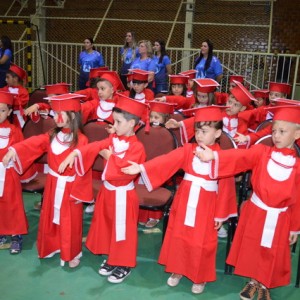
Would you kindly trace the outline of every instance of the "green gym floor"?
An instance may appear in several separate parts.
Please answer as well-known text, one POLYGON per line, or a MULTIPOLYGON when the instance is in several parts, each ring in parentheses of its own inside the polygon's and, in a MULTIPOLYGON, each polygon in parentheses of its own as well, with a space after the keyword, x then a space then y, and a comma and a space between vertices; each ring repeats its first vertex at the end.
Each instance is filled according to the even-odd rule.
MULTIPOLYGON (((0 299, 23 300, 31 299, 35 300, 78 299, 82 300, 97 299, 117 300, 138 299, 146 300, 151 299, 170 299, 174 300, 181 299, 222 299, 226 300, 239 299, 238 293, 247 279, 231 275, 224 275, 224 267, 226 239, 219 239, 219 246, 217 260, 217 275, 218 279, 216 282, 207 284, 203 294, 197 295, 191 293, 192 282, 184 278, 177 287, 172 288, 166 285, 168 275, 161 266, 156 263, 161 244, 161 224, 155 232, 144 232, 142 227, 139 227, 139 235, 138 264, 129 277, 122 284, 111 284, 103 277, 98 274, 98 269, 103 257, 93 255, 84 247, 80 267, 71 270, 68 266, 60 267, 59 255, 46 259, 38 259, 36 249, 36 238, 39 216, 39 212, 33 210, 33 203, 39 200, 39 196, 32 194, 24 194, 24 201, 30 226, 29 235, 24 236, 23 249, 22 253, 14 256, 9 254, 8 250, 0 250, 0 262, 1 270, 0 274, 1 292, 0 299)), ((300 298, 300 289, 294 287, 295 281, 298 250, 293 255, 292 261, 293 269, 292 283, 288 286, 271 290, 272 300, 295 300, 300 298)), ((86 235, 92 217, 85 214, 84 218, 85 222, 84 231, 86 235)))

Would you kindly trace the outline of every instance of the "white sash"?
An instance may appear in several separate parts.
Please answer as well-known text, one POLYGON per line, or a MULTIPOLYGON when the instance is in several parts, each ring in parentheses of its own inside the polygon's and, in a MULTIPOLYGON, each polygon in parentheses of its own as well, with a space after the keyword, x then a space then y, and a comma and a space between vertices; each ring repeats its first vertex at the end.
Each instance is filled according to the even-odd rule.
POLYGON ((6 169, 10 168, 13 167, 13 164, 14 163, 10 162, 7 168, 4 167, 2 162, 0 162, 0 197, 4 196, 3 195, 4 187, 5 183, 6 169))
POLYGON ((60 223, 60 210, 64 193, 66 184, 68 182, 73 182, 75 179, 75 175, 71 176, 62 176, 57 173, 51 169, 49 167, 49 174, 50 174, 55 177, 57 177, 57 182, 55 190, 54 209, 53 223, 57 224, 58 226, 60 223))
POLYGON ((280 213, 286 211, 288 207, 280 208, 275 208, 267 206, 255 193, 253 193, 250 200, 253 203, 260 208, 266 211, 267 211, 267 213, 264 225, 261 241, 261 246, 268 247, 266 248, 271 248, 277 224, 278 218, 280 213))
POLYGON ((14 110, 13 113, 14 114, 16 115, 18 120, 21 127, 22 129, 24 126, 25 122, 23 117, 20 113, 20 110, 14 110))
POLYGON ((200 195, 201 188, 203 188, 208 191, 215 192, 219 191, 218 190, 218 185, 216 180, 212 181, 206 180, 204 178, 198 177, 195 176, 187 173, 186 172, 183 179, 192 182, 191 187, 189 192, 189 196, 186 211, 185 219, 184 223, 186 226, 195 227, 196 210, 198 203, 200 195))
POLYGON ((116 241, 119 241, 126 240, 126 211, 127 191, 129 190, 133 190, 135 186, 134 187, 134 182, 132 181, 128 184, 125 186, 115 186, 111 184, 107 181, 103 181, 105 188, 106 188, 111 191, 116 191, 116 210, 115 219, 116 225, 115 223, 116 231, 116 241))

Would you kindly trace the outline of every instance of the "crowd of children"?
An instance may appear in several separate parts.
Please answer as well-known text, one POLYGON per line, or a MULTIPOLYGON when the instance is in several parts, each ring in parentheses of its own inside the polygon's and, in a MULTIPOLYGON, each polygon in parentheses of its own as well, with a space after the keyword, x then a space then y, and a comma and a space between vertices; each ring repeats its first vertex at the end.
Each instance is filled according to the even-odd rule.
POLYGON ((299 162, 294 144, 300 137, 300 102, 284 99, 290 94, 291 86, 286 83, 270 82, 267 90, 250 91, 243 85, 244 76, 231 76, 229 93, 215 93, 219 83, 209 78, 195 78, 196 73, 193 69, 169 77, 170 93, 156 95, 148 88, 150 72, 139 69, 129 69, 126 89, 117 72, 99 68, 91 69, 87 88, 70 94, 67 83, 46 85, 49 103, 36 103, 28 107, 29 94, 22 84, 26 79, 26 71, 13 64, 6 76, 7 86, 0 90, 0 249, 9 248, 12 255, 22 252, 23 235, 28 234, 28 225, 22 199, 21 176, 27 176, 37 158, 46 152, 49 165, 39 223, 37 241, 38 258, 49 258, 60 252, 61 266, 67 261, 70 268, 76 268, 80 263, 82 250, 83 203, 95 203, 93 217, 85 245, 94 254, 107 256, 99 267, 99 273, 112 283, 120 283, 130 275, 137 262, 138 223, 153 228, 159 221, 161 214, 139 210, 139 202, 134 183, 142 181, 150 192, 163 184, 180 170, 185 172, 177 188, 170 212, 170 219, 158 261, 170 275, 167 284, 172 287, 177 286, 183 276, 193 281, 192 292, 198 294, 202 293, 207 283, 216 280, 216 257, 219 231, 226 237, 226 231, 222 225, 228 218, 237 216, 237 206, 234 175, 252 169, 252 194, 243 206, 227 263, 235 267, 235 274, 251 278, 240 294, 240 299, 253 299, 257 292, 259 300, 271 299, 269 289, 290 284, 290 245, 295 243, 300 229, 300 175, 299 162), (166 154, 147 161, 144 147, 135 134, 138 127, 152 125, 170 128, 180 128, 182 146, 166 154), (41 135, 23 139, 21 130, 27 117, 36 120, 51 115, 57 126, 41 135), (100 124, 106 124, 109 138, 89 144, 82 125, 92 120, 100 124), (104 170, 99 181, 99 192, 95 200, 92 191, 92 166, 99 155, 104 159, 104 170), (221 150, 218 141, 223 131, 234 141, 239 149, 221 150), (272 133, 273 147, 258 145, 251 147, 259 138, 272 133), (273 119, 264 129, 256 132, 257 128, 263 121, 273 119), (177 122, 176 113, 189 116, 177 122), (9 198, 13 188, 15 197, 9 198), (13 218, 18 218, 18 222, 9 222, 13 218), (8 236, 12 239, 9 245, 8 236))

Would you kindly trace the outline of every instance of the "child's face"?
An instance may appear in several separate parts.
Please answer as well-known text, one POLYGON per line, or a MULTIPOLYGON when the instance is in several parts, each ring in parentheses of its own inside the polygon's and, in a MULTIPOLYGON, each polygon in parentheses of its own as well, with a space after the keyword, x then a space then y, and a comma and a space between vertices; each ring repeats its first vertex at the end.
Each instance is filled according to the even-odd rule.
POLYGON ((273 101, 271 100, 279 98, 284 98, 284 94, 279 92, 271 91, 270 91, 269 95, 270 105, 275 105, 277 104, 273 101))
POLYGON ((115 133, 119 136, 130 136, 133 134, 134 130, 135 123, 133 119, 129 120, 127 120, 125 119, 123 114, 121 113, 113 112, 112 116, 113 116, 114 121, 114 125, 113 126, 115 130, 115 133))
POLYGON ((17 77, 15 77, 10 74, 6 74, 6 82, 8 86, 13 86, 17 84, 18 82, 18 81, 17 77))
POLYGON ((257 107, 262 107, 260 106, 266 105, 266 100, 265 102, 266 99, 259 97, 256 98, 257 102, 256 100, 255 105, 257 107))
POLYGON ((147 87, 148 83, 138 82, 133 82, 133 87, 134 91, 138 94, 143 92, 143 90, 147 87))
POLYGON ((196 96, 197 94, 197 101, 200 105, 201 106, 207 106, 209 101, 209 97, 207 93, 205 93, 197 91, 196 96))
POLYGON ((99 81, 97 84, 98 91, 98 95, 100 99, 101 100, 113 99, 113 95, 114 91, 112 86, 110 82, 106 81, 99 81))
POLYGON ((229 85, 229 93, 235 86, 236 88, 236 84, 234 82, 230 82, 229 85))
POLYGON ((65 111, 58 112, 54 111, 54 117, 53 117, 55 122, 57 126, 57 127, 62 128, 69 128, 70 126, 70 121, 68 117, 68 116, 65 111), (60 113, 62 117, 62 121, 60 121, 58 120, 59 116, 60 113))
POLYGON ((4 122, 11 113, 12 111, 12 109, 9 109, 7 104, 3 103, 0 103, 0 124, 4 122))
POLYGON ((191 89, 193 88, 194 84, 194 80, 190 79, 188 81, 188 88, 191 89))
POLYGON ((227 114, 227 115, 232 116, 237 114, 241 111, 242 111, 247 107, 243 106, 240 102, 238 102, 232 94, 230 94, 228 100, 226 104, 226 106, 230 106, 225 110, 227 114))
POLYGON ((285 148, 292 148, 294 143, 296 139, 300 138, 300 130, 298 129, 296 124, 284 121, 277 120, 279 121, 273 121, 272 132, 272 139, 275 146, 280 149, 285 148))
POLYGON ((182 84, 172 84, 171 88, 173 95, 180 96, 178 95, 182 95, 183 91, 183 89, 184 89, 182 84))
POLYGON ((150 123, 151 123, 160 124, 158 123, 164 124, 165 122, 163 115, 154 111, 151 111, 150 116, 150 123))
POLYGON ((207 146, 215 144, 216 139, 220 137, 221 133, 221 131, 207 125, 205 125, 200 128, 196 128, 195 131, 195 138, 198 145, 199 145, 202 143, 207 146))

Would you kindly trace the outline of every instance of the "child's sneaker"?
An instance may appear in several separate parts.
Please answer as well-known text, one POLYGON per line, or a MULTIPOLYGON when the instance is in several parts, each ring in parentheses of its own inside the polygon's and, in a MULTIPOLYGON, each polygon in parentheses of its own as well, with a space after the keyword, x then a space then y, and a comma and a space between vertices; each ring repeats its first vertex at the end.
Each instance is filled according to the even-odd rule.
POLYGON ((123 282, 125 278, 129 276, 131 272, 131 269, 128 267, 118 266, 108 278, 108 281, 112 283, 119 283, 123 282))
POLYGON ((152 228, 156 226, 159 222, 159 219, 157 219, 149 218, 149 219, 145 225, 146 228, 152 228))
POLYGON ((20 235, 15 235, 17 236, 12 236, 11 240, 10 253, 11 254, 19 254, 22 250, 22 236, 20 235))
POLYGON ((195 284, 195 283, 193 284, 191 289, 192 293, 196 294, 200 294, 204 291, 205 285, 207 283, 195 284))
POLYGON ((11 243, 7 242, 7 237, 3 235, 1 235, 0 238, 0 249, 6 249, 10 248, 10 244, 11 243))
POLYGON ((260 286, 258 289, 258 293, 257 300, 271 300, 270 293, 268 289, 264 287, 260 286))
POLYGON ((104 260, 100 267, 98 272, 99 272, 100 275, 107 276, 111 275, 113 272, 113 271, 118 267, 110 265, 106 263, 106 260, 104 260))
POLYGON ((169 286, 174 287, 178 285, 182 277, 182 275, 178 274, 172 273, 172 275, 168 278, 167 283, 169 286))
POLYGON ((258 287, 256 283, 252 281, 251 281, 249 282, 248 282, 240 293, 240 299, 245 300, 252 300, 254 297, 258 289, 258 287))
POLYGON ((227 231, 224 227, 223 224, 218 231, 218 237, 222 238, 226 238, 228 235, 227 231))

